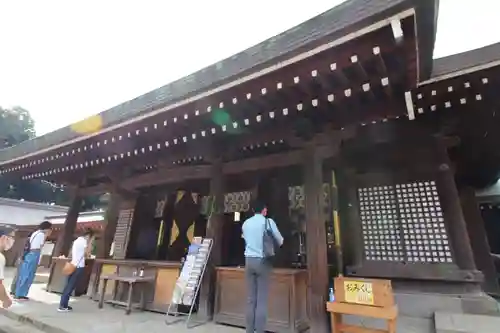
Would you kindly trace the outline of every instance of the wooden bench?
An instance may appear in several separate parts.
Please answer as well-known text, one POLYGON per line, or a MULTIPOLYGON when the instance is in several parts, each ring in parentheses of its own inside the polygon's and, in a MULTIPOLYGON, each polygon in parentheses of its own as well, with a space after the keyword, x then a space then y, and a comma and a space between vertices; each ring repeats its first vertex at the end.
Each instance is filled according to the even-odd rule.
POLYGON ((133 306, 140 308, 143 312, 145 308, 145 297, 144 293, 146 284, 150 283, 155 281, 155 277, 149 276, 142 277, 138 276, 123 276, 115 274, 105 275, 100 277, 103 282, 98 307, 102 309, 104 301, 105 302, 112 305, 124 306, 126 309, 126 313, 128 316, 131 312, 133 306), (119 301, 115 298, 117 298, 118 286, 120 282, 128 284, 128 294, 126 302, 119 301), (109 280, 115 281, 111 300, 104 300, 106 288, 107 284, 109 280), (140 285, 140 304, 135 306, 132 303, 133 290, 136 285, 140 285))
POLYGON ((352 304, 337 302, 327 302, 327 311, 331 313, 332 333, 396 333, 396 321, 398 314, 398 310, 397 305, 387 307, 363 306, 365 305, 352 304), (342 316, 343 314, 382 319, 387 320, 387 330, 372 329, 353 325, 343 324, 342 321, 342 316))

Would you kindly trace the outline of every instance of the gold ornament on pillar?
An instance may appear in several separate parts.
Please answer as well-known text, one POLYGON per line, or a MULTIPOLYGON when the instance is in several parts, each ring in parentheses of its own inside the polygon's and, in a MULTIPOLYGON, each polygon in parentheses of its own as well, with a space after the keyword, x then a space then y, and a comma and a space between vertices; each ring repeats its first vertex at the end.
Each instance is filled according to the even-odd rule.
POLYGON ((175 204, 177 204, 181 201, 185 194, 185 191, 180 190, 182 191, 177 191, 177 194, 175 204))
POLYGON ((196 221, 199 215, 200 208, 199 208, 201 201, 198 193, 193 193, 179 190, 175 194, 175 198, 172 224, 172 228, 170 233, 169 252, 172 256, 173 259, 184 255, 185 251, 193 239, 195 235, 196 221))
POLYGON ((191 243, 194 237, 195 226, 195 222, 193 222, 189 227, 186 233, 186 235, 190 243, 191 243))
POLYGON ((179 230, 178 228, 175 220, 173 220, 172 223, 171 233, 170 240, 170 247, 173 244, 179 235, 179 230))

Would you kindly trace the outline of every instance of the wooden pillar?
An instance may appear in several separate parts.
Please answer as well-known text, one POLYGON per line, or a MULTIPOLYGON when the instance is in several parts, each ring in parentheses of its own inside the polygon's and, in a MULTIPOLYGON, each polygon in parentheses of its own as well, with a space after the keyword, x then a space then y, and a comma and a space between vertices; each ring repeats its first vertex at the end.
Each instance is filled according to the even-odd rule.
POLYGON ((334 242, 336 258, 336 263, 337 269, 339 276, 343 276, 344 272, 344 264, 342 246, 342 239, 340 223, 339 214, 339 203, 338 196, 337 177, 335 171, 331 171, 331 202, 332 218, 334 237, 334 242))
POLYGON ((306 250, 307 256, 308 288, 307 303, 310 322, 310 333, 326 333, 328 328, 327 322, 326 305, 326 297, 328 289, 328 272, 327 259, 326 236, 326 228, 324 218, 322 187, 323 182, 322 177, 322 162, 316 146, 311 142, 304 150, 304 179, 306 229, 306 250))
POLYGON ((350 272, 355 273, 356 269, 361 267, 363 262, 363 235, 361 225, 359 221, 361 220, 359 213, 359 205, 357 197, 356 174, 356 170, 352 168, 344 168, 342 183, 343 187, 343 193, 345 196, 346 201, 344 205, 347 223, 342 224, 347 232, 343 236, 343 241, 347 248, 350 265, 350 272))
POLYGON ((289 267, 292 260, 296 255, 297 246, 293 246, 297 238, 296 231, 290 224, 288 189, 288 185, 283 177, 276 177, 271 182, 271 188, 269 189, 271 194, 271 199, 269 203, 271 215, 278 227, 282 235, 286 241, 283 244, 282 248, 277 251, 275 261, 274 263, 275 267, 289 267))
POLYGON ((72 196, 71 204, 67 213, 63 229, 61 233, 59 234, 56 245, 53 252, 53 256, 58 256, 63 255, 68 256, 69 252, 71 248, 76 228, 78 218, 82 205, 83 201, 83 197, 79 193, 77 188, 72 196))
POLYGON ((473 188, 468 187, 460 189, 460 197, 464 216, 474 256, 476 266, 483 274, 485 279, 482 286, 484 291, 499 295, 500 291, 495 268, 493 261, 484 223, 476 197, 475 192, 473 188))
MULTIPOLYGON (((79 214, 83 203, 83 198, 80 194, 78 188, 73 190, 71 203, 68 211, 66 217, 64 225, 62 230, 58 236, 57 240, 52 253, 52 257, 57 257, 63 255, 68 256, 71 249, 76 228, 79 214)), ((54 259, 51 264, 49 277, 47 283, 47 290, 50 291, 53 280, 56 273, 56 262, 54 259)))
POLYGON ((442 203, 444 211, 447 216, 450 223, 448 231, 452 240, 456 263, 459 268, 463 270, 476 271, 475 263, 465 220, 463 214, 460 199, 455 180, 454 173, 445 143, 442 139, 439 139, 437 144, 440 155, 439 178, 441 185, 440 190, 442 194, 442 203))
POLYGON ((200 317, 208 320, 212 318, 214 311, 214 306, 216 282, 215 268, 221 264, 221 246, 223 226, 224 198, 224 180, 222 170, 222 159, 215 159, 212 165, 210 184, 210 195, 214 201, 213 210, 207 223, 207 228, 206 237, 213 239, 212 251, 204 275, 200 291, 199 306, 198 313, 200 317))
POLYGON ((120 207, 122 201, 122 197, 117 190, 113 190, 110 194, 108 205, 106 210, 105 219, 104 230, 102 235, 97 246, 97 258, 108 258, 112 243, 113 243, 117 225, 120 207))

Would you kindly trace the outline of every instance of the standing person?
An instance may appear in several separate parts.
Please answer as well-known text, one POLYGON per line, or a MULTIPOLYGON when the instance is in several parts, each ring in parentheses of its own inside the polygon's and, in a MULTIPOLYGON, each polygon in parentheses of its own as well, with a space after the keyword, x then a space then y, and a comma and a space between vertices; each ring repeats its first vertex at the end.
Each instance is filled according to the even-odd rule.
POLYGON ((267 208, 265 204, 257 202, 254 205, 254 216, 249 218, 243 223, 242 230, 242 235, 245 241, 245 271, 247 287, 246 333, 264 333, 267 319, 268 292, 270 275, 272 268, 269 256, 269 253, 265 253, 264 234, 269 230, 275 242, 280 247, 283 243, 283 238, 275 223, 272 219, 266 217, 267 213, 267 208))
POLYGON ((27 296, 30 288, 34 280, 40 259, 41 251, 45 243, 45 240, 50 236, 52 229, 52 223, 45 221, 40 224, 40 225, 37 231, 33 232, 26 244, 24 256, 18 273, 15 294, 16 292, 15 299, 20 300, 29 300, 27 296))
POLYGON ((33 233, 29 234, 28 239, 24 241, 25 246, 22 250, 22 251, 16 260, 15 265, 16 269, 15 271, 15 275, 12 280, 10 288, 10 295, 15 298, 15 293, 18 279, 21 266, 24 260, 25 255, 29 252, 30 247, 29 240, 32 234, 33 233))
POLYGON ((92 230, 89 229, 81 236, 76 239, 73 243, 71 251, 71 263, 75 268, 73 272, 67 278, 66 284, 62 293, 58 310, 60 312, 68 312, 73 310, 69 303, 70 297, 77 285, 79 278, 83 274, 85 266, 85 260, 90 254, 94 234, 92 230))
POLYGON ((14 297, 15 297, 15 292, 18 278, 21 265, 23 261, 22 256, 23 258, 23 254, 22 254, 16 259, 15 266, 16 268, 15 275, 12 280, 10 288, 10 295, 14 297))
POLYGON ((4 251, 8 251, 13 246, 15 239, 15 232, 13 228, 9 227, 0 227, 0 300, 4 309, 8 308, 12 305, 12 301, 7 292, 7 290, 4 284, 6 260, 3 254, 4 251))

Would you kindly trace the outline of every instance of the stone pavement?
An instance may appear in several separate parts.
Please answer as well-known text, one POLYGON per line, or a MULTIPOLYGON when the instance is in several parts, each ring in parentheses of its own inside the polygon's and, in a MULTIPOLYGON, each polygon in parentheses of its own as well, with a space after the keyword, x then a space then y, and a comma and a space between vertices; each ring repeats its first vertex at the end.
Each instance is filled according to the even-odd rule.
POLYGON ((4 316, 0 316, 0 333, 45 333, 35 328, 33 325, 29 324, 22 323, 4 316))
POLYGON ((439 312, 435 314, 435 319, 436 333, 496 333, 500 332, 500 317, 487 316, 477 315, 461 314, 441 313, 439 312))
MULTIPOLYGON (((51 333, 135 333, 139 332, 156 333, 174 332, 179 333, 243 333, 242 329, 208 323, 189 329, 182 323, 166 325, 165 320, 165 315, 148 312, 133 312, 128 317, 123 309, 106 306, 102 309, 98 309, 97 303, 85 297, 73 298, 71 304, 75 310, 70 313, 58 313, 57 309, 60 297, 56 294, 49 293, 44 290, 45 284, 35 283, 30 290, 30 301, 24 302, 17 302, 8 310, 0 309, 0 324, 0 333, 15 333, 35 332, 39 331, 51 333), (11 324, 8 332, 2 322, 9 320, 17 322, 15 327, 11 324), (31 329, 25 330, 28 325, 31 329)), ((10 286, 9 273, 6 279, 5 283, 10 286)))
MULTIPOLYGON (((167 332, 186 333, 244 333, 242 329, 210 323, 203 324, 188 330, 185 325, 181 323, 170 325, 165 324, 166 315, 149 312, 133 312, 127 317, 123 309, 106 306, 102 309, 98 309, 97 303, 85 297, 74 298, 71 305, 74 307, 75 311, 71 313, 57 313, 59 295, 45 292, 45 283, 35 283, 30 291, 31 301, 15 303, 9 310, 0 309, 0 333, 124 333, 131 332, 163 333, 167 332)), ((500 317, 479 316, 459 314, 451 314, 439 311, 434 317, 434 312, 425 318, 414 318, 411 313, 402 314, 398 320, 397 333, 481 333, 500 332, 500 317)), ((383 328, 385 323, 381 321, 373 319, 346 316, 345 321, 352 324, 375 328, 383 328)), ((10 278, 13 274, 13 270, 8 270, 5 283, 10 286, 10 278)))
MULTIPOLYGON (((46 332, 51 333, 135 333, 139 332, 156 333, 174 332, 181 333, 243 333, 242 329, 210 323, 204 324, 188 330, 184 324, 165 325, 166 315, 149 312, 133 312, 128 317, 123 309, 106 306, 102 309, 98 309, 96 302, 90 300, 86 297, 73 298, 71 304, 74 308, 73 313, 57 313, 59 295, 45 292, 46 283, 35 283, 30 290, 30 301, 16 303, 8 310, 0 310, 0 314, 4 314, 7 318, 23 325, 5 333, 46 332), (27 325, 31 326, 33 330, 26 330, 27 325)), ((398 321, 398 333, 435 333, 432 319, 402 317, 398 321)), ((385 323, 380 321, 363 318, 347 317, 346 322, 368 327, 383 328, 385 323)), ((6 282, 10 286, 9 273, 8 272, 6 282)))

